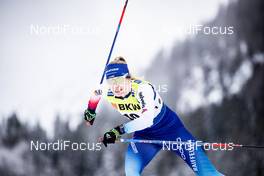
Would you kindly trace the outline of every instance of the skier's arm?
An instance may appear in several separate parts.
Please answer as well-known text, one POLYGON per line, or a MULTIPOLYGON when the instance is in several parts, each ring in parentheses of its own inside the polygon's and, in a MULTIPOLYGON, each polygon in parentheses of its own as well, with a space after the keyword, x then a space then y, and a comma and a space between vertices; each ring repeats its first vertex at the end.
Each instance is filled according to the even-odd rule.
POLYGON ((99 102, 101 98, 102 94, 102 87, 101 87, 97 89, 93 91, 93 92, 88 103, 88 107, 87 108, 84 112, 84 120, 86 120, 88 126, 89 125, 93 125, 96 115, 96 109, 99 102))
POLYGON ((147 84, 142 84, 144 85, 140 85, 137 95, 138 100, 141 104, 142 109, 142 113, 140 117, 137 119, 136 119, 124 124, 124 132, 127 133, 131 133, 137 131, 142 130, 151 126, 153 123, 155 117, 154 114, 154 91, 151 85, 147 84))

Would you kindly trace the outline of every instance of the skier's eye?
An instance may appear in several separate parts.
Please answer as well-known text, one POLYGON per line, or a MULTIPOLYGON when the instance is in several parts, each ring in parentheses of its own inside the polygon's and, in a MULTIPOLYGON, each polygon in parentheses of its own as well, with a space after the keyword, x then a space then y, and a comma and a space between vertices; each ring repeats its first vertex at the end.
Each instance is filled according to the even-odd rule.
POLYGON ((116 84, 124 84, 125 80, 123 77, 119 77, 117 78, 108 79, 107 82, 107 83, 111 85, 116 84))

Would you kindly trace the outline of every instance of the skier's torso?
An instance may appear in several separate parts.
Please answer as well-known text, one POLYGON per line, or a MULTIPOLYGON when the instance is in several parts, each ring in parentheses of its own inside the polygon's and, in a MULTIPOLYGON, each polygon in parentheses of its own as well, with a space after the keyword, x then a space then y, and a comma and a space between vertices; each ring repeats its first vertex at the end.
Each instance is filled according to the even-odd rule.
POLYGON ((112 104, 113 107, 123 115, 132 120, 124 125, 126 133, 129 133, 138 131, 146 133, 150 133, 161 134, 169 133, 171 129, 182 125, 176 113, 170 110, 163 102, 159 94, 155 90, 153 86, 149 83, 145 81, 141 80, 132 80, 132 90, 128 95, 123 98, 115 97, 113 93, 109 90, 106 97, 108 101, 112 104))
POLYGON ((139 118, 146 110, 150 111, 150 110, 154 112, 154 116, 157 116, 160 112, 162 108, 163 104, 163 102, 160 96, 155 90, 153 86, 149 83, 145 81, 141 80, 132 80, 132 89, 130 93, 123 98, 117 97, 116 98, 110 89, 107 94, 107 99, 111 104, 114 108, 129 119, 132 120, 139 118), (142 85, 152 86, 151 87, 154 94, 153 99, 151 100, 144 99, 144 91, 147 91, 142 85), (145 109, 145 103, 147 103, 147 101, 154 101, 154 106, 150 109, 145 109))

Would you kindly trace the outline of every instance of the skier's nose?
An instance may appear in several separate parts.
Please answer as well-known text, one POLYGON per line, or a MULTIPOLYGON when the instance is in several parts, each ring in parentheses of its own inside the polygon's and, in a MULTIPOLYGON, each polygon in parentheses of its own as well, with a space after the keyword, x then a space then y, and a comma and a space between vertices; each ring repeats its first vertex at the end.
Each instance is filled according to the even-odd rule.
POLYGON ((121 90, 121 86, 117 84, 116 84, 114 88, 114 91, 119 92, 121 90))

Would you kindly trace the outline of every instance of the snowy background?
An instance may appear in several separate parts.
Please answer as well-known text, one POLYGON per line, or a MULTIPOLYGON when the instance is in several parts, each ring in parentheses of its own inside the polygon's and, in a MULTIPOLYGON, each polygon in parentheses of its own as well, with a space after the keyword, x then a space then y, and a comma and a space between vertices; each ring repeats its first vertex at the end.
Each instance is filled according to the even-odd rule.
MULTIPOLYGON (((37 119, 43 127, 48 128, 53 124, 55 115, 59 113, 65 120, 69 115, 73 126, 79 122, 78 115, 86 106, 90 91, 99 83, 101 76, 115 32, 124 1, 95 0, 63 1, 56 0, 40 1, 33 1, 27 0, 15 1, 1 1, 0 12, 0 26, 1 45, 0 54, 0 83, 1 87, 0 96, 0 118, 5 117, 15 111, 24 122, 35 123, 37 119), (61 31, 67 25, 65 32, 61 31)), ((198 1, 188 0, 183 3, 179 1, 170 1, 165 3, 159 0, 131 1, 129 3, 112 57, 122 55, 127 58, 131 71, 137 75, 144 76, 143 70, 151 66, 151 61, 162 47, 169 53, 175 41, 183 40, 188 33, 183 31, 191 25, 199 25, 203 22, 215 17, 220 4, 226 4, 223 0, 198 1)))
MULTIPOLYGON (((37 140, 53 142, 59 139, 68 139, 74 141, 88 141, 93 142, 106 131, 125 121, 104 102, 99 106, 97 119, 93 128, 88 128, 83 124, 82 114, 87 105, 91 90, 97 86, 107 57, 124 1, 98 0, 58 1, 0 0, 0 138, 0 176, 23 175, 70 175, 102 175, 124 175, 124 164, 123 160, 126 146, 118 144, 99 151, 67 151, 59 152, 53 151, 35 152, 29 151, 30 140, 37 140)), ((123 56, 127 59, 132 75, 143 77, 154 84, 167 104, 179 113, 187 128, 200 140, 211 141, 263 145, 264 76, 264 33, 263 18, 264 6, 262 0, 245 0, 229 1, 225 0, 179 1, 144 0, 140 1, 131 0, 128 5, 124 20, 112 56, 123 56), (206 34, 201 31, 194 34, 187 33, 190 27, 219 27, 223 30, 227 27, 232 27, 233 34, 206 34)), ((227 175, 263 175, 264 155, 262 150, 242 150, 238 149, 231 152, 208 152, 209 157, 220 171, 227 175)), ((142 175, 192 175, 191 171, 178 157, 162 151, 146 169, 142 175)))

